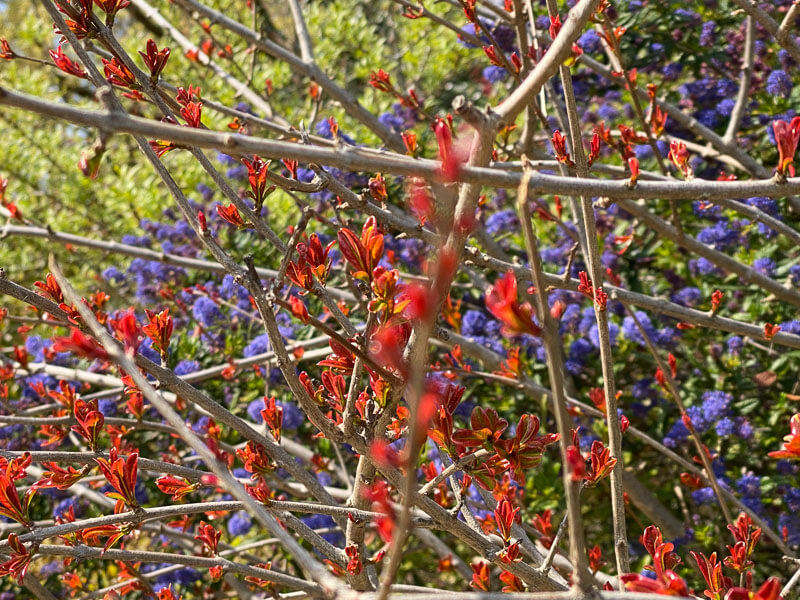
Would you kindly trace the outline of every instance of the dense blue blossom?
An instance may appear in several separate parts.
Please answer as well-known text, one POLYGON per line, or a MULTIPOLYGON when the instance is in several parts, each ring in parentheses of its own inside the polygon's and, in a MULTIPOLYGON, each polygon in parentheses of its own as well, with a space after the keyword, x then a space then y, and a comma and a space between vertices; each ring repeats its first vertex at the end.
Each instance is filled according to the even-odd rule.
MULTIPOLYGON (((332 139, 333 137, 330 121, 326 118, 318 122, 315 128, 317 134, 328 139, 332 139)), ((355 141, 354 139, 343 132, 340 127, 337 134, 339 139, 344 141, 349 144, 354 145, 355 141)))
POLYGON ((228 522, 228 533, 232 536, 239 536, 244 535, 249 532, 252 526, 252 519, 248 513, 244 511, 239 511, 232 516, 228 522))
MULTIPOLYGON (((336 525, 332 518, 327 515, 315 514, 301 517, 301 521, 314 530, 321 529, 335 528, 336 525)), ((344 536, 341 532, 337 531, 336 532, 326 533, 322 533, 321 536, 335 546, 342 547, 345 541, 344 536)))
POLYGON ((199 370, 200 366, 199 362, 195 360, 182 360, 175 366, 174 371, 175 374, 181 376, 189 374, 199 370))
POLYGON ((75 497, 68 497, 55 505, 53 509, 53 517, 55 518, 59 517, 63 519, 71 508, 73 509, 76 517, 80 517, 82 513, 82 508, 77 498, 75 497))
POLYGON ((697 287, 686 287, 683 288, 673 295, 672 300, 677 303, 690 307, 695 307, 702 301, 702 293, 697 287))
POLYGON ((720 115, 724 117, 729 117, 733 111, 735 105, 735 101, 731 98, 724 98, 717 104, 716 108, 716 112, 720 115))
POLYGON ((793 513, 797 513, 800 512, 800 488, 790 487, 786 492, 783 497, 784 503, 789 511, 793 513))
POLYGON ((762 514, 764 508, 763 503, 760 497, 746 496, 741 499, 742 503, 749 509, 757 514, 762 514))
POLYGON ((243 356, 250 357, 260 354, 266 353, 269 349, 269 343, 268 336, 266 333, 258 336, 251 341, 243 350, 243 356))
POLYGON ((125 279, 125 275, 114 266, 111 266, 102 271, 102 275, 105 280, 112 282, 117 282, 121 281, 125 279))
POLYGON ((795 513, 785 513, 780 515, 777 527, 778 531, 786 534, 786 542, 793 546, 800 545, 800 517, 795 513))
POLYGON ((800 320, 792 320, 780 324, 781 330, 783 332, 798 335, 800 335, 800 320))
POLYGON ((710 109, 703 109, 695 113, 695 117, 703 126, 713 129, 720 123, 720 116, 716 109, 708 108, 710 109))
POLYGON ((495 83, 500 82, 505 80, 509 75, 508 71, 504 68, 499 66, 493 65, 489 65, 483 69, 482 74, 483 78, 487 80, 490 83, 495 83))
POLYGON ((152 340, 149 338, 145 338, 141 343, 138 349, 138 353, 146 358, 152 362, 159 363, 160 361, 160 353, 153 349, 152 344, 152 340))
POLYGON ((727 417, 722 417, 715 425, 715 431, 718 436, 722 437, 730 435, 734 433, 735 429, 735 422, 731 418, 727 417))
POLYGON ((106 417, 112 416, 116 415, 117 411, 117 400, 109 398, 102 398, 98 400, 98 410, 106 417))
POLYGON ((706 47, 712 46, 715 40, 715 34, 716 24, 712 21, 707 21, 702 24, 699 42, 700 45, 706 47))
POLYGON ((769 277, 773 276, 775 271, 776 265, 774 261, 768 257, 764 257, 755 260, 752 266, 755 271, 761 274, 769 277))
POLYGON ((662 68, 662 73, 665 81, 675 81, 679 76, 683 69, 683 65, 679 62, 671 62, 662 68))
MULTIPOLYGON (((305 416, 296 404, 292 402, 276 401, 276 406, 283 408, 283 416, 282 427, 286 430, 294 430, 300 427, 305 420, 305 416)), ((264 408, 264 403, 262 399, 258 399, 250 402, 247 408, 247 412, 252 421, 259 424, 263 423, 261 412, 264 408)))
POLYGON ((486 333, 489 319, 485 313, 481 311, 470 309, 463 314, 461 322, 461 330, 463 335, 470 336, 482 335, 486 333))
POLYGON ((726 415, 733 398, 731 394, 720 391, 706 391, 702 397, 702 409, 704 419, 708 422, 712 422, 717 420, 726 415))
POLYGON ((486 231, 491 234, 494 235, 500 232, 516 231, 519 227, 519 222, 515 210, 505 210, 493 213, 486 221, 486 231))
POLYGON ((701 275, 721 274, 721 270, 704 257, 689 260, 689 267, 692 274, 696 276, 701 275))
POLYGON ((698 504, 702 505, 707 504, 711 504, 716 502, 716 496, 714 490, 710 487, 705 487, 699 489, 692 492, 692 499, 698 504))
POLYGON ((193 568, 189 567, 181 567, 173 571, 161 575, 156 578, 154 588, 157 591, 163 588, 171 585, 188 586, 202 579, 200 572, 193 568))
POLYGON ((711 226, 705 228, 698 233, 697 240, 705 244, 711 245, 718 250, 722 250, 729 249, 739 243, 740 233, 732 227, 731 223, 723 219, 711 226))
POLYGON ((791 79, 784 70, 777 69, 772 71, 771 71, 767 78, 765 89, 770 94, 784 98, 789 96, 793 87, 791 79))
POLYGON ((641 400, 653 397, 654 391, 652 385, 655 381, 651 378, 643 378, 634 383, 631 392, 632 396, 637 400, 641 400))
POLYGON ((600 37, 595 30, 590 28, 580 36, 577 43, 582 48, 584 52, 590 54, 602 51, 602 43, 600 37))
POLYGON ((736 487, 742 496, 749 497, 760 497, 761 493, 761 478, 750 473, 748 473, 740 477, 736 482, 736 487))
MULTIPOLYGON (((636 323, 632 317, 628 316, 623 319, 622 333, 625 338, 638 344, 645 347, 645 341, 636 323)), ((657 331, 653 326, 648 314, 643 311, 635 311, 636 318, 638 319, 643 329, 651 339, 657 335, 657 331)))
POLYGON ((737 434, 740 438, 745 439, 751 438, 754 433, 752 425, 747 419, 743 418, 739 418, 737 421, 737 434))

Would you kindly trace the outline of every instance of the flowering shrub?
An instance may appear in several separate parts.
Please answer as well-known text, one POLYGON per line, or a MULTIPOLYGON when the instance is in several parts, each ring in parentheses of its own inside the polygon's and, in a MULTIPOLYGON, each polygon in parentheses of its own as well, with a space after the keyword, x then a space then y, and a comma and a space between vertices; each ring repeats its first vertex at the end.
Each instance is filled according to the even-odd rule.
POLYGON ((800 414, 798 410, 800 187, 794 164, 800 133, 795 85, 800 53, 797 3, 735 0, 679 5, 648 0, 541 2, 479 0, 350 2, 150 0, 13 0, 0 6, 11 27, 0 41, 0 101, 5 139, 0 170, 0 294, 0 521, 0 593, 82 598, 339 597, 388 598, 430 592, 514 592, 645 593, 724 600, 788 598, 795 591, 800 541, 800 414))

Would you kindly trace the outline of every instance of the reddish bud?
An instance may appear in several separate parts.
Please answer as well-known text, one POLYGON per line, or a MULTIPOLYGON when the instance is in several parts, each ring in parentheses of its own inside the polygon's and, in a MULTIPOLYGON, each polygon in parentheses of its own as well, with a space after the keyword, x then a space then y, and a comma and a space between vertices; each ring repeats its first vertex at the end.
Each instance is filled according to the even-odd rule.
POLYGON ((779 161, 775 171, 784 177, 788 175, 794 177, 795 173, 793 162, 800 136, 800 116, 796 116, 788 123, 782 120, 773 121, 772 125, 776 143, 779 153, 779 161))
POLYGON ((170 55, 170 50, 167 46, 159 51, 153 39, 148 39, 146 46, 146 52, 139 52, 145 64, 148 68, 153 81, 157 80, 160 74, 163 70, 170 55))
POLYGON ((50 50, 49 53, 54 63, 59 69, 68 74, 81 78, 86 78, 87 75, 81 66, 73 61, 63 53, 61 44, 59 45, 56 50, 50 50))
POLYGON ((782 327, 768 323, 767 322, 764 326, 764 336, 767 341, 771 341, 777 332, 778 333, 782 327))

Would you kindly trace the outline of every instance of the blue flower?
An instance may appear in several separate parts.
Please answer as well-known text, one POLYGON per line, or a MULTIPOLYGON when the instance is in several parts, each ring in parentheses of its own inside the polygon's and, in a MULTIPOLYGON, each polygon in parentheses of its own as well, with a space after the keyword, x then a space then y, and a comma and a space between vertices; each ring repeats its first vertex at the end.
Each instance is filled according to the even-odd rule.
POLYGON ((577 42, 584 52, 590 54, 598 52, 602 50, 602 44, 599 36, 594 29, 590 29, 581 35, 577 42))
POLYGON ((738 244, 740 240, 740 232, 733 228, 732 223, 726 220, 721 220, 711 226, 703 229, 697 234, 697 240, 705 244, 713 246, 716 250, 724 250, 729 249, 738 244))
POLYGON ((151 239, 147 236, 138 237, 131 234, 126 234, 122 236, 121 241, 123 244, 136 246, 143 247, 150 247, 151 243, 151 239))
POLYGON ((782 332, 791 334, 800 335, 800 320, 792 320, 780 324, 781 330, 782 332))
POLYGON ((689 260, 689 268, 693 275, 704 275, 721 274, 721 270, 707 259, 703 257, 689 260))
POLYGON ((257 399, 250 402, 247 407, 246 412, 253 422, 260 424, 263 423, 263 419, 260 413, 264 406, 263 400, 257 399))
POLYGON ((487 233, 494 235, 500 232, 516 231, 519 227, 519 222, 515 210, 503 210, 505 211, 494 212, 486 221, 486 229, 487 233))
POLYGON ((786 542, 793 546, 800 544, 800 517, 794 513, 781 514, 778 520, 778 531, 783 532, 785 527, 787 537, 786 542))
POLYGON ((65 517, 70 508, 74 508, 75 516, 79 517, 82 511, 77 498, 73 497, 68 497, 54 506, 53 511, 53 517, 65 517))
POLYGON ((386 127, 395 131, 399 132, 404 129, 403 125, 404 125, 402 118, 393 113, 387 112, 379 114, 378 118, 379 122, 386 127))
POLYGON ((735 422, 731 418, 727 417, 723 417, 716 423, 715 428, 716 434, 721 437, 727 436, 733 434, 735 429, 735 422))
POLYGON ((495 83, 503 81, 508 77, 509 73, 505 68, 495 65, 491 65, 484 68, 482 72, 482 76, 490 83, 495 83))
MULTIPOLYGON (((330 123, 328 119, 323 119, 317 123, 316 130, 319 135, 328 139, 332 139, 333 137, 330 123)), ((344 141, 349 144, 354 145, 355 141, 353 138, 347 135, 339 128, 337 135, 339 139, 344 141)))
MULTIPOLYGON (((481 33, 475 23, 469 23, 460 29, 460 30, 469 35, 475 36, 479 38, 486 43, 489 41, 483 37, 481 33)), ((476 47, 473 43, 468 42, 459 35, 457 38, 457 42, 467 48, 474 48, 476 47)))
POLYGON ((794 265, 789 268, 789 273, 791 280, 794 285, 800 285, 800 265, 794 265))
POLYGON ((226 176, 231 179, 242 179, 248 177, 248 171, 246 166, 242 164, 231 167, 226 170, 226 176))
POLYGON ((571 343, 568 355, 569 360, 583 361, 591 354, 595 352, 595 350, 591 343, 584 338, 579 338, 571 343))
MULTIPOLYGON (((624 318, 622 328, 622 333, 625 338, 636 343, 641 346, 646 346, 645 341, 636 323, 632 317, 629 316, 624 318)), ((643 329, 650 338, 655 338, 656 332, 648 315, 643 311, 636 311, 635 314, 643 329)))
POLYGON ((714 100, 714 102, 721 98, 734 96, 738 91, 738 84, 730 79, 724 78, 717 81, 715 89, 717 96, 714 100))
POLYGON ((735 106, 735 101, 731 98, 723 98, 716 107, 716 112, 723 117, 727 117, 731 115, 735 106))
POLYGON ((62 573, 65 569, 63 562, 58 560, 53 560, 55 561, 50 561, 41 566, 39 570, 39 575, 43 578, 41 579, 46 579, 50 576, 54 574, 62 573))
POLYGON ((223 318, 223 315, 214 301, 205 296, 200 296, 194 303, 192 309, 192 313, 195 319, 204 327, 210 327, 217 321, 223 318))
POLYGON ((577 304, 568 304, 562 315, 560 322, 560 328, 562 333, 569 332, 574 332, 576 331, 581 318, 581 307, 577 304))
POLYGON ((250 357, 265 353, 269 350, 269 343, 268 336, 266 333, 258 336, 251 341, 243 350, 243 356, 250 357))
POLYGON ((485 313, 474 309, 470 309, 463 314, 461 322, 461 330, 462 334, 468 337, 471 337, 484 334, 489 320, 485 313))
MULTIPOLYGON (((36 335, 30 335, 25 341, 25 351, 37 362, 52 362, 50 361, 46 361, 44 355, 45 350, 50 349, 53 344, 52 340, 46 339, 36 335)), ((61 353, 57 356, 63 356, 65 353, 61 353)))
POLYGON ((691 406, 686 409, 686 413, 689 417, 695 429, 702 432, 708 429, 709 425, 709 420, 706 415, 704 409, 698 406, 691 406))
POLYGON ((732 395, 728 393, 720 391, 708 391, 703 394, 702 399, 702 406, 703 416, 706 421, 711 422, 718 420, 727 414, 729 406, 733 399, 732 395))
POLYGON ((231 536, 239 536, 244 535, 249 532, 252 526, 252 520, 249 514, 244 511, 240 511, 235 513, 228 522, 228 531, 231 536))
POLYGON ((783 500, 788 509, 793 513, 797 513, 800 512, 800 489, 792 487, 787 490, 783 497, 783 500))
POLYGON ((114 416, 117 412, 117 400, 109 398, 101 398, 98 402, 98 409, 105 417, 114 416))
POLYGON ((752 197, 745 200, 745 204, 758 209, 772 216, 778 217, 779 209, 778 203, 774 199, 765 197, 752 197))
POLYGON ((736 482, 737 490, 745 497, 761 497, 761 478, 750 473, 748 473, 739 478, 736 482))
POLYGON ((239 164, 238 160, 232 156, 221 152, 217 152, 217 158, 220 163, 224 165, 230 166, 232 165, 239 164))
POLYGON ((752 266, 755 271, 761 274, 769 277, 773 276, 776 266, 775 262, 771 258, 765 257, 755 260, 752 266))
POLYGON ((708 109, 703 109, 699 111, 695 114, 695 118, 703 125, 709 128, 715 128, 719 122, 719 113, 714 109, 710 108, 708 109))
POLYGON ((186 374, 192 373, 200 369, 200 365, 198 361, 194 360, 183 360, 176 365, 174 369, 174 373, 179 376, 188 375, 186 374))
POLYGON ((762 500, 758 497, 745 496, 741 499, 742 503, 749 509, 757 514, 761 514, 763 511, 763 504, 762 500))
MULTIPOLYGON (((301 517, 301 521, 314 530, 321 529, 333 528, 336 526, 334 521, 330 516, 326 515, 315 514, 301 517)), ((321 537, 336 546, 343 546, 345 541, 344 536, 341 532, 333 532, 331 533, 325 533, 321 534, 321 537)))
POLYGON ((634 398, 638 400, 642 400, 652 398, 654 394, 654 390, 652 386, 654 380, 648 377, 639 380, 632 386, 631 393, 634 398))
POLYGON ((196 569, 189 567, 182 567, 171 572, 166 573, 157 577, 155 583, 154 587, 157 591, 173 584, 183 586, 188 586, 202 579, 201 575, 196 569))
POLYGON ((744 418, 738 418, 737 421, 737 435, 743 439, 747 439, 751 438, 754 432, 752 426, 748 420, 744 418))
POLYGON ((597 109, 597 115, 602 119, 608 121, 614 121, 619 115, 619 110, 612 105, 604 103, 597 109))
POLYGON ((701 505, 714 503, 716 500, 716 495, 711 487, 705 487, 699 489, 692 492, 692 498, 696 503, 701 505))
POLYGON ((682 442, 686 440, 689 434, 688 430, 682 421, 683 420, 677 420, 666 434, 663 441, 664 445, 670 448, 674 448, 678 446, 680 442, 682 442))
POLYGON ((121 281, 125 279, 125 275, 121 272, 114 266, 111 266, 102 271, 102 277, 108 281, 113 282, 117 282, 121 281))
POLYGON ((285 430, 294 430, 299 428, 304 422, 306 418, 304 414, 295 403, 287 401, 280 401, 275 403, 283 409, 283 420, 282 425, 285 430))
POLYGON ((515 30, 508 26, 501 23, 498 23, 489 29, 500 47, 504 52, 509 53, 517 50, 516 46, 514 45, 516 41, 516 35, 515 30))
POLYGON ((672 301, 690 307, 694 307, 698 305, 702 299, 702 293, 697 287, 687 287, 680 290, 672 296, 672 301))
MULTIPOLYGON (((610 322, 608 324, 609 341, 611 346, 616 346, 618 336, 620 332, 620 328, 616 323, 610 322)), ((588 333, 589 339, 593 346, 599 350, 600 346, 598 328, 596 322, 590 329, 588 333)))
POLYGON ((788 51, 784 49, 780 49, 778 53, 778 58, 781 65, 784 69, 788 70, 795 66, 795 62, 788 51))
POLYGON ((662 68, 662 73, 665 81, 676 81, 683 69, 683 65, 679 62, 671 62, 662 68))
POLYGON ((791 80, 784 70, 776 69, 768 75, 765 88, 768 93, 772 95, 786 98, 790 95, 793 86, 791 80))
POLYGON ((681 8, 679 8, 674 11, 674 15, 684 20, 691 21, 700 20, 700 15, 696 12, 692 10, 681 8))
POLYGON ((701 32, 699 40, 699 44, 704 47, 708 47, 712 46, 715 39, 715 34, 716 24, 712 21, 706 21, 701 28, 701 32))

